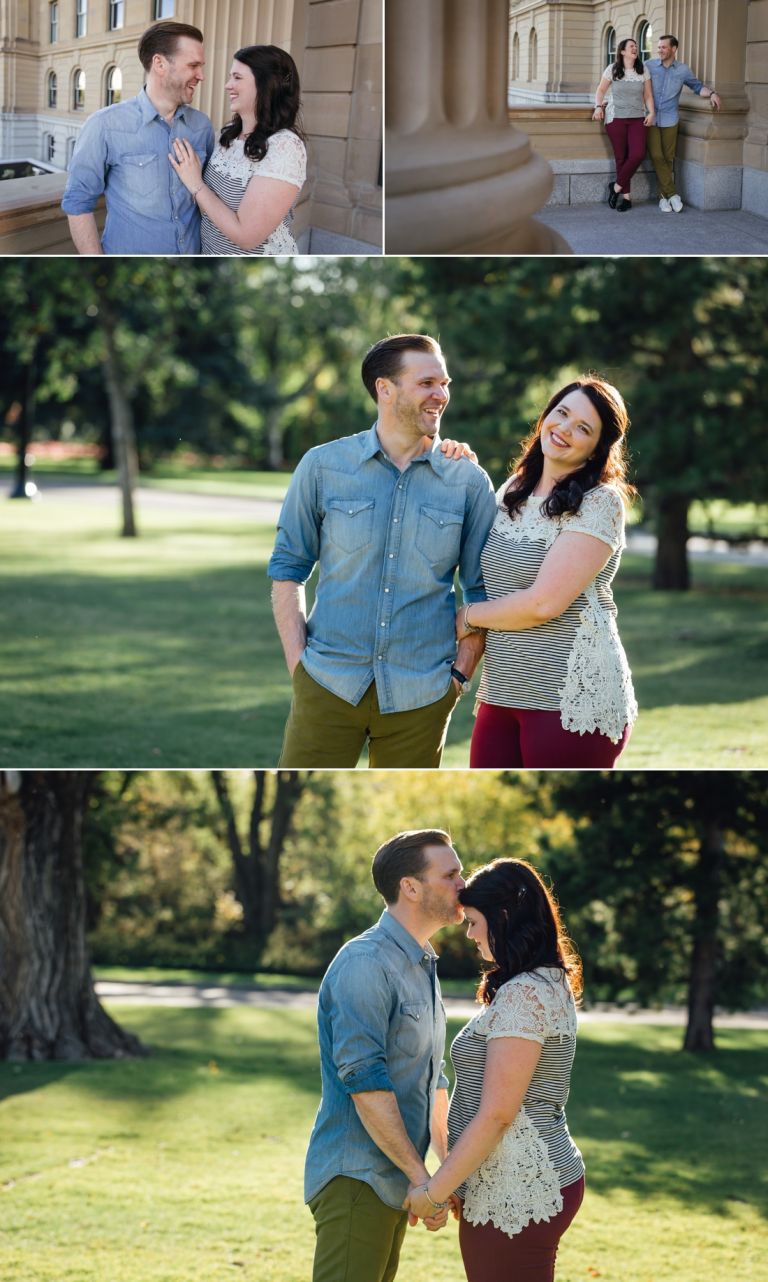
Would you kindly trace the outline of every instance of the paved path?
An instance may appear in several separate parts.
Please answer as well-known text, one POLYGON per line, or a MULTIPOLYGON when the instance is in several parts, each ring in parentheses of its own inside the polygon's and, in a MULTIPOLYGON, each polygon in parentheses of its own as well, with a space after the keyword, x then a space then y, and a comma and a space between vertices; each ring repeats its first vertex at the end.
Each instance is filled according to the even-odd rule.
POLYGON ((536 220, 559 232, 577 255, 666 255, 758 255, 768 253, 768 219, 743 211, 704 211, 686 207, 681 214, 662 214, 654 202, 639 202, 635 208, 624 214, 611 210, 606 203, 564 206, 549 206, 536 215, 536 220))
MULTIPOLYGON (((199 1008, 225 1008, 239 1006, 286 1009, 315 1009, 317 1001, 317 993, 303 990, 242 988, 196 984, 155 984, 135 982, 96 981, 97 995, 110 1004, 131 1005, 157 1005, 199 1008)), ((597 1004, 591 1008, 580 1013, 580 1022, 598 1024, 617 1022, 676 1026, 684 1027, 687 1013, 680 1007, 662 1007, 658 1009, 646 1009, 597 1004)), ((715 1026, 721 1028, 768 1029, 768 1009, 748 1012, 721 1012, 715 1015, 715 1026)), ((444 1003, 449 1016, 468 1019, 478 1008, 472 1000, 445 996, 444 1003)))

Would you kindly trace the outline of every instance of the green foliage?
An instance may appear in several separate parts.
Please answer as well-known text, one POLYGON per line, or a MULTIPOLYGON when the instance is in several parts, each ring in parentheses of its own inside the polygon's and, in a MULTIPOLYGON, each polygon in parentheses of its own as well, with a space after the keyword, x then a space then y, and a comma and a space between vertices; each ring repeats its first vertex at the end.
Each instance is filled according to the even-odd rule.
MULTIPOLYGON (((311 1215, 301 1204, 304 1152, 320 1094, 314 1017, 310 1010, 136 1008, 125 1021, 154 1049, 148 1061, 0 1065, 4 1144, 0 1165, 3 1211, 0 1236, 5 1282, 185 1282, 196 1275, 220 1282, 236 1274, 250 1282, 304 1282, 310 1276, 314 1237, 311 1215)), ((623 1023, 582 1027, 568 1109, 569 1128, 586 1156, 588 1190, 584 1206, 558 1252, 558 1282, 600 1277, 616 1282, 756 1282, 765 1279, 766 1227, 761 1200, 764 1147, 758 1112, 768 1080, 764 1033, 726 1030, 716 1062, 677 1055, 678 1030, 623 1023)), ((400 1270, 402 1277, 454 1282, 461 1273, 456 1226, 434 1236, 417 1227, 407 1234, 400 1270)))

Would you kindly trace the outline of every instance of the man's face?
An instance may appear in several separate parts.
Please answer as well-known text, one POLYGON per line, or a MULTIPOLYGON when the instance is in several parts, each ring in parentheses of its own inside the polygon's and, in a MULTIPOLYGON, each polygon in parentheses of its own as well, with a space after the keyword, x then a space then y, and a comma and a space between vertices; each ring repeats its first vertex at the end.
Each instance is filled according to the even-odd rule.
POLYGON ((660 39, 657 48, 659 58, 664 62, 668 61, 674 58, 675 54, 675 49, 669 41, 660 39))
POLYGON ((425 848, 424 853, 427 859, 427 865, 419 880, 421 892, 420 907, 425 917, 439 926, 455 924, 463 920, 464 911, 458 899, 459 892, 466 885, 461 874, 462 865, 453 847, 433 845, 425 848))
POLYGON ((154 65, 164 90, 168 96, 180 106, 191 103, 197 86, 204 78, 204 53, 202 44, 188 37, 182 37, 178 41, 174 55, 167 59, 159 55, 154 65))
POLYGON ((414 437, 427 436, 431 439, 435 437, 439 430, 441 416, 450 399, 449 387, 450 381, 442 355, 417 351, 405 351, 402 356, 400 370, 395 380, 382 379, 381 402, 387 405, 394 415, 398 429, 414 437))

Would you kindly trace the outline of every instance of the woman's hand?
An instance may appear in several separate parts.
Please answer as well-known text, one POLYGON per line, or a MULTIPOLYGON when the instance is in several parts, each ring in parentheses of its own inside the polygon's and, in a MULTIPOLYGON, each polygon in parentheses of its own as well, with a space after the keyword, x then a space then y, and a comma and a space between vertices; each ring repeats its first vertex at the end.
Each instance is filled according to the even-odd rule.
POLYGON ((441 451, 448 459, 452 460, 462 458, 467 458, 473 462, 477 462, 478 458, 477 454, 467 442, 458 442, 452 439, 446 439, 441 442, 441 451))
POLYGON ((194 149, 185 139, 175 139, 172 145, 173 151, 169 155, 169 160, 174 170, 187 190, 193 193, 202 185, 202 164, 194 149))
POLYGON ((593 121, 599 121, 603 120, 604 116, 604 106, 596 106, 593 111, 592 118, 593 121))
POLYGON ((460 1221, 462 1216, 463 1208, 463 1200, 458 1194, 454 1193, 449 1196, 450 1211, 456 1221, 460 1221))
POLYGON ((645 127, 649 128, 655 125, 655 113, 652 112, 645 116, 644 123, 645 127))

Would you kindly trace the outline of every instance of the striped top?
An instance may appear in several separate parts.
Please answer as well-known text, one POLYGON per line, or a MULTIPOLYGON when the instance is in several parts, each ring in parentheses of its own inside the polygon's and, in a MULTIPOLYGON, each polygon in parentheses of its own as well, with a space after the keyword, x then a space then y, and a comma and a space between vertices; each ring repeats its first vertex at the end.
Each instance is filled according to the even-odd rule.
POLYGON ((508 481, 497 491, 497 514, 480 560, 488 600, 493 600, 533 585, 546 555, 561 532, 585 533, 604 542, 612 552, 597 576, 560 616, 534 627, 514 631, 488 630, 478 700, 495 706, 560 711, 563 728, 580 734, 599 731, 618 743, 627 724, 632 724, 638 714, 631 676, 616 625, 616 609, 611 588, 625 544, 623 503, 617 490, 601 484, 585 494, 578 512, 551 518, 541 512, 542 496, 530 496, 523 508, 510 518, 502 500, 508 481))
MULTIPOLYGON (((254 177, 276 179, 294 184, 300 192, 306 177, 306 150, 300 138, 290 130, 284 129, 278 131, 269 138, 266 156, 260 161, 251 160, 244 154, 244 137, 236 138, 227 149, 218 143, 206 167, 204 174, 205 184, 232 210, 238 210, 249 182, 254 177)), ((236 245, 218 229, 205 213, 201 211, 201 246, 203 255, 270 256, 297 253, 297 247, 290 230, 291 216, 290 212, 260 246, 247 250, 236 245)))
POLYGON ((473 1224, 491 1223, 512 1237, 532 1221, 549 1220, 563 1208, 562 1189, 578 1180, 584 1172, 583 1157, 569 1135, 565 1112, 575 1051, 577 1024, 575 1004, 568 980, 560 969, 543 967, 514 977, 500 988, 491 1003, 475 1015, 451 1044, 451 1056, 457 1078, 448 1114, 449 1149, 453 1147, 480 1108, 488 1039, 500 1037, 530 1039, 541 1044, 542 1052, 518 1113, 495 1149, 457 1191, 464 1199, 464 1217, 473 1224))

